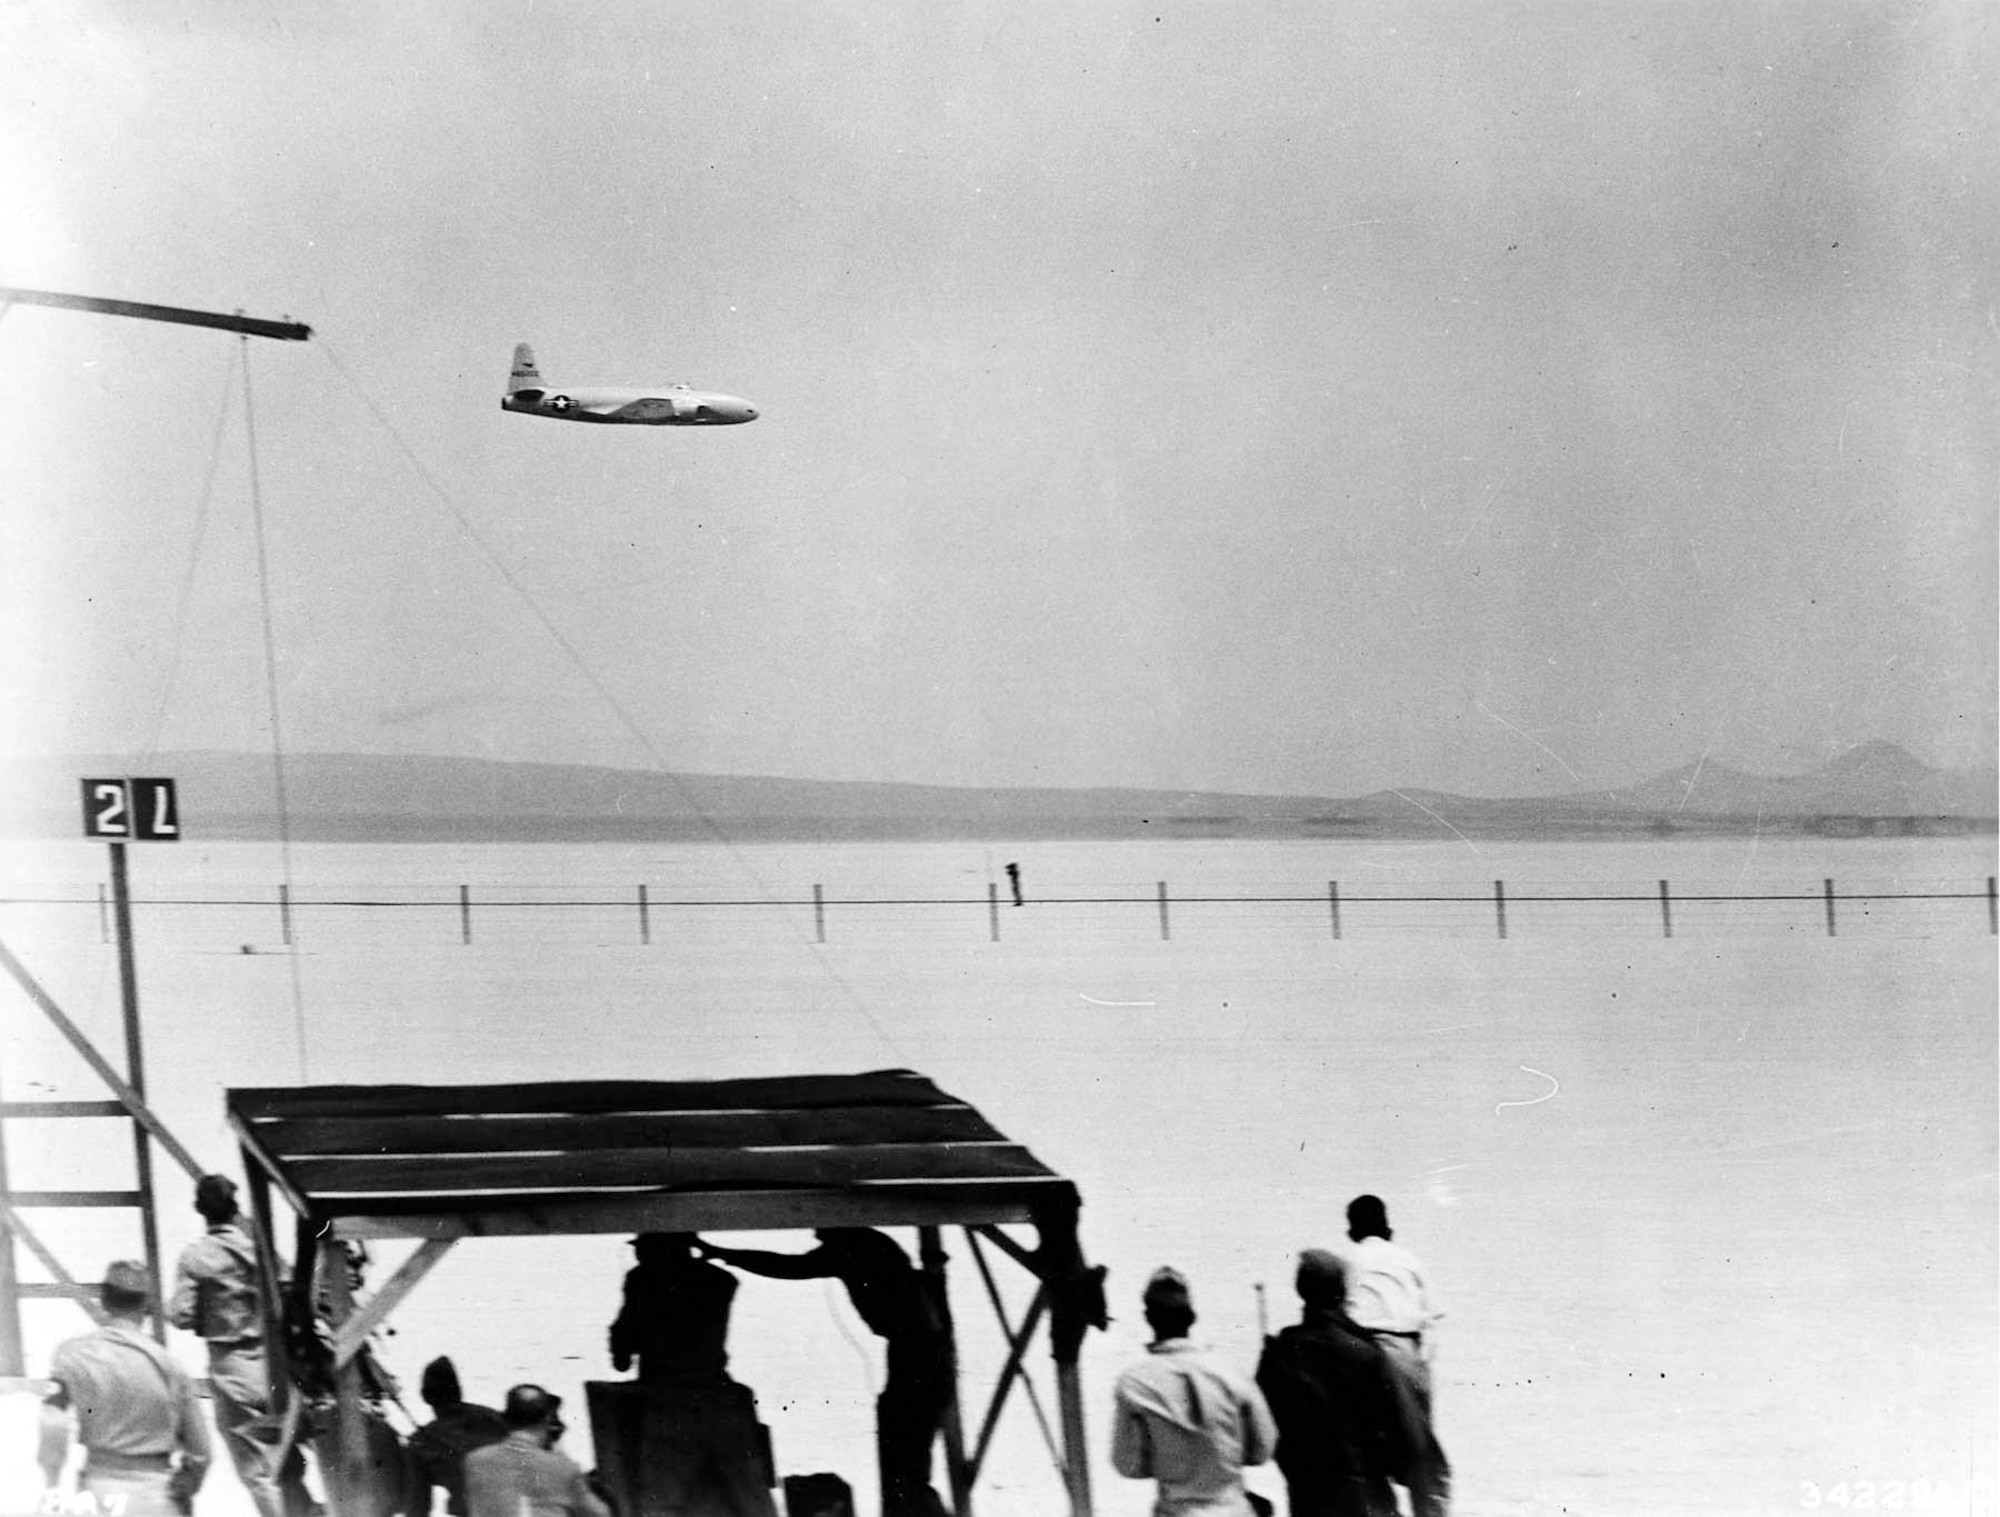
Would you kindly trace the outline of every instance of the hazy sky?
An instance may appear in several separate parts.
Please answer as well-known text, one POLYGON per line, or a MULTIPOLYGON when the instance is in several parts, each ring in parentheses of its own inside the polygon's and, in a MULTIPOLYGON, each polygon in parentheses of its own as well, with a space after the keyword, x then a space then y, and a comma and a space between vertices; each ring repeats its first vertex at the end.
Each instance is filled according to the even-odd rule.
POLYGON ((1353 794, 1396 784, 1510 795, 1634 780, 1697 756, 1782 774, 1883 737, 1934 763, 1992 762, 1995 736, 1996 268, 1995 13, 1989 5, 1795 3, 1045 4, 89 4, 0 9, 0 283, 306 320, 304 346, 16 305, 0 324, 5 513, 0 513, 0 740, 10 752, 268 746, 271 736, 252 504, 262 501, 282 737, 288 751, 428 752, 813 777, 1011 785, 1123 784, 1353 794), (498 409, 512 343, 530 339, 552 381, 687 382, 749 397, 763 419, 719 431, 570 426, 498 409))

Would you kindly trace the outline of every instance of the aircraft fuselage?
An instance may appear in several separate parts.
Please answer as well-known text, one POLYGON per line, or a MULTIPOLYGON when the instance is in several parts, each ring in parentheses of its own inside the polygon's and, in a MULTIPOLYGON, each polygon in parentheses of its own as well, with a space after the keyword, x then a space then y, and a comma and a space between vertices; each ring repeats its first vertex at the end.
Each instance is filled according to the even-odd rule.
POLYGON ((678 386, 656 390, 609 388, 521 389, 502 398, 503 410, 568 420, 598 423, 674 426, 710 426, 748 423, 758 417, 757 409, 739 397, 678 386))

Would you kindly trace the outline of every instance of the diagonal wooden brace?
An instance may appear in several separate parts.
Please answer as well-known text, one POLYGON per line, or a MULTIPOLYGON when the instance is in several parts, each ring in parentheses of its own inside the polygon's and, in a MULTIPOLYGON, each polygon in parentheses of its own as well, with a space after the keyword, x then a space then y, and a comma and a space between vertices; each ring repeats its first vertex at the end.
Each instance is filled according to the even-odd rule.
POLYGON ((91 1066, 135 1120, 196 1180, 207 1172, 152 1111, 143 1098, 95 1048, 86 1035, 75 1025, 4 944, 0 944, 0 967, 7 970, 39 1008, 91 1066))

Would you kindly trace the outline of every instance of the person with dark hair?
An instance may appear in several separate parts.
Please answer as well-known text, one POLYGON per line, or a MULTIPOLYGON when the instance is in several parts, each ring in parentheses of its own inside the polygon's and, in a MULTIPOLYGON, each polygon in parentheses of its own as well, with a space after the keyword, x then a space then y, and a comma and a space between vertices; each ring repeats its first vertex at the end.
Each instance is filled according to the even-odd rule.
POLYGON ((509 1390, 502 1414, 508 1432, 502 1440, 469 1451, 464 1460, 467 1517, 611 1517, 611 1508, 597 1495, 583 1470, 555 1447, 567 1427, 560 1415, 561 1398, 533 1383, 518 1385, 509 1390))
POLYGON ((1422 1265, 1407 1249, 1394 1243, 1385 1205, 1378 1196, 1363 1193, 1347 1205, 1348 1235, 1352 1245, 1348 1253, 1347 1309, 1351 1318, 1383 1348, 1419 1436, 1409 1464, 1395 1477, 1409 1491, 1415 1517, 1446 1517, 1450 1507, 1451 1467, 1435 1434, 1432 1405, 1432 1325, 1444 1316, 1432 1298, 1422 1265))
POLYGON ((414 1430, 405 1443, 410 1470, 411 1517, 428 1517, 433 1507, 433 1491, 442 1490, 446 1496, 446 1511, 456 1517, 465 1514, 464 1459, 469 1452, 506 1437, 508 1427, 498 1411, 465 1401, 456 1368, 450 1358, 441 1356, 425 1366, 420 1383, 420 1394, 432 1410, 434 1420, 414 1430))
POLYGON ((641 1233, 631 1241, 638 1265, 625 1276, 621 1309, 609 1332, 613 1368, 624 1373, 636 1359, 641 1384, 682 1384, 692 1381, 713 1381, 724 1376, 727 1364, 726 1339, 737 1279, 725 1270, 694 1256, 692 1233, 641 1233))
POLYGON ((1146 1359, 1123 1370, 1115 1385, 1111 1455, 1114 1468, 1125 1477, 1157 1481, 1156 1517, 1247 1517, 1256 1509, 1243 1481, 1242 1468, 1269 1460, 1280 1435, 1258 1386, 1191 1342, 1188 1335, 1196 1318, 1186 1280, 1172 1268, 1161 1268, 1149 1280, 1142 1296, 1144 1314, 1154 1336, 1146 1359))
MULTIPOLYGON (((93 1334, 64 1341, 56 1350, 48 1377, 56 1384, 44 1402, 38 1460, 49 1490, 56 1488, 68 1457, 72 1417, 86 1456, 79 1487, 93 1510, 128 1517, 176 1517, 188 1513, 211 1460, 207 1429, 196 1404, 191 1377, 146 1333, 144 1318, 153 1297, 147 1268, 134 1260, 111 1263, 99 1291, 106 1320, 93 1334)), ((43 1510, 62 1510, 58 1502, 43 1510)))
POLYGON ((1277 1461, 1286 1480, 1290 1517, 1395 1517, 1397 1507, 1388 1477, 1407 1463, 1414 1435, 1383 1350, 1346 1315, 1348 1284, 1344 1261, 1326 1250, 1310 1249, 1301 1253, 1294 1283, 1303 1307, 1300 1321, 1267 1340, 1256 1376, 1279 1427, 1277 1461))
POLYGON ((862 1321, 885 1342, 887 1366, 884 1388, 877 1400, 877 1448, 884 1517, 933 1517, 944 1509, 930 1482, 932 1445, 953 1394, 955 1372, 949 1328, 928 1284, 893 1238, 872 1228, 831 1227, 816 1230, 817 1248, 800 1256, 700 1244, 704 1255, 750 1273, 773 1279, 839 1278, 862 1321))
POLYGON ((279 1433, 270 1412, 271 1394, 264 1339, 264 1278, 256 1247, 239 1217, 236 1184, 225 1175, 209 1173, 197 1182, 194 1205, 208 1226, 205 1235, 186 1247, 179 1258, 168 1320, 177 1328, 195 1332, 207 1342, 214 1419, 240 1477, 263 1517, 306 1517, 320 1508, 303 1486, 303 1460, 294 1448, 281 1472, 273 1468, 279 1433))
POLYGON ((695 1257, 693 1234, 653 1232, 632 1239, 638 1263, 625 1277, 622 1307, 608 1334, 613 1366, 622 1373, 637 1363, 637 1383, 599 1405, 600 1388, 592 1387, 592 1416, 602 1432, 606 1415, 626 1428, 619 1458, 607 1460, 606 1480, 633 1517, 677 1517, 684 1512, 730 1514, 734 1517, 775 1517, 768 1446, 751 1390, 727 1375, 726 1337, 738 1280, 726 1270, 695 1257))

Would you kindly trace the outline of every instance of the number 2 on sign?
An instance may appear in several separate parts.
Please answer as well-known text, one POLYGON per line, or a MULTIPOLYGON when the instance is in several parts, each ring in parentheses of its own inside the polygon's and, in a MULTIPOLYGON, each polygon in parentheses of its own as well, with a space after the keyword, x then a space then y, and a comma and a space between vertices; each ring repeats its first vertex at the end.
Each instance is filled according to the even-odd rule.
POLYGON ((97 836, 121 836, 130 832, 130 826, 127 814, 127 788, 122 782, 94 782, 91 787, 93 831, 97 836))

